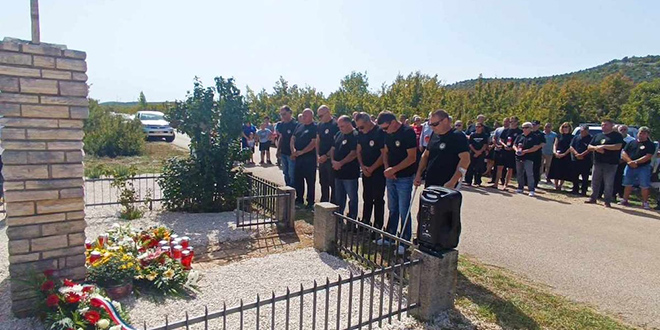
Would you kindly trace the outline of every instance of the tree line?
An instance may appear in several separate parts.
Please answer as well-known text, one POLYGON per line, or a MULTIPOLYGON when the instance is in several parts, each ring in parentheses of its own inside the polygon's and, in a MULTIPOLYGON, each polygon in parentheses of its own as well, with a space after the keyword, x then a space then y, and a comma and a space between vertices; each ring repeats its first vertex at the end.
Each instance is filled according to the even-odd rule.
POLYGON ((524 120, 536 120, 553 123, 556 127, 564 121, 575 125, 586 122, 597 122, 608 117, 618 123, 649 126, 654 133, 660 133, 660 79, 636 83, 621 72, 611 74, 596 82, 578 78, 555 80, 551 79, 544 83, 522 83, 510 81, 486 80, 480 77, 473 87, 457 89, 444 85, 437 75, 431 76, 417 71, 406 76, 398 75, 391 84, 384 84, 375 90, 370 87, 367 72, 352 72, 341 80, 338 89, 327 96, 310 86, 300 87, 280 77, 270 93, 264 89, 257 92, 247 87, 246 97, 250 110, 250 117, 253 122, 260 122, 265 115, 277 119, 279 107, 287 103, 297 114, 305 108, 317 109, 322 104, 328 104, 336 115, 349 115, 355 111, 364 111, 373 115, 386 110, 410 117, 414 115, 425 117, 430 111, 440 108, 446 109, 456 120, 471 121, 479 114, 485 114, 490 124, 502 121, 504 117, 517 116, 524 120))

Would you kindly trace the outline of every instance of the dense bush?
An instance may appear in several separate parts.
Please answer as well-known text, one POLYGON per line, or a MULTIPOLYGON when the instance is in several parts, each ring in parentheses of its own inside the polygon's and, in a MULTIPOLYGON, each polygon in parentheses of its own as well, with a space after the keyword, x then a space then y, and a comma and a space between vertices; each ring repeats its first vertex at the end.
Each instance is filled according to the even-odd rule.
POLYGON ((247 188, 247 178, 241 167, 235 167, 234 163, 244 158, 239 143, 241 125, 248 111, 246 103, 231 79, 226 80, 221 77, 215 79, 216 88, 204 88, 200 81, 195 80, 193 92, 188 94, 185 101, 177 102, 169 112, 168 120, 177 122, 179 130, 191 137, 191 158, 172 158, 166 162, 160 183, 163 190, 164 203, 167 209, 175 211, 200 212, 215 212, 233 210, 236 204, 236 198, 245 195, 247 188))
POLYGON ((145 149, 145 135, 139 120, 127 120, 118 115, 114 115, 107 109, 100 106, 96 100, 90 100, 90 111, 89 118, 85 121, 84 128, 85 133, 84 142, 84 149, 87 154, 112 157, 121 156, 132 156, 144 154, 145 149))

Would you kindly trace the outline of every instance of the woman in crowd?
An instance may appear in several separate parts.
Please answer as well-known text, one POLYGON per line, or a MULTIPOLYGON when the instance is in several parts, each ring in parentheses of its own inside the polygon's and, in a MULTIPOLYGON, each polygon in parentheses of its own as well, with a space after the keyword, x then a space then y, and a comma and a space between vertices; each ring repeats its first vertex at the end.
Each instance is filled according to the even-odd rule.
POLYGON ((560 126, 559 135, 555 140, 553 149, 554 157, 552 161, 548 177, 554 180, 556 190, 561 192, 564 182, 565 181, 573 181, 573 171, 571 166, 572 164, 570 154, 571 143, 574 137, 571 133, 572 129, 571 123, 565 122, 560 126))

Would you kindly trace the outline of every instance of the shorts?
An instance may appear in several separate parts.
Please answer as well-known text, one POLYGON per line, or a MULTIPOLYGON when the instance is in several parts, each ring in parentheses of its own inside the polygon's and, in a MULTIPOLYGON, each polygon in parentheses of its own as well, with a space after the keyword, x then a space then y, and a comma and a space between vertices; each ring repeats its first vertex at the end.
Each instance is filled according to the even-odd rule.
POLYGON ((502 166, 509 169, 513 169, 516 168, 515 152, 513 151, 509 151, 503 150, 499 152, 499 156, 496 158, 497 166, 502 166))
POLYGON ((261 142, 259 145, 259 151, 268 151, 271 145, 271 141, 266 141, 268 142, 261 142))
POLYGON ((649 163, 641 166, 637 168, 631 168, 630 166, 626 166, 624 172, 623 183, 622 183, 624 187, 630 187, 638 184, 640 188, 646 189, 651 187, 651 175, 652 169, 649 163))

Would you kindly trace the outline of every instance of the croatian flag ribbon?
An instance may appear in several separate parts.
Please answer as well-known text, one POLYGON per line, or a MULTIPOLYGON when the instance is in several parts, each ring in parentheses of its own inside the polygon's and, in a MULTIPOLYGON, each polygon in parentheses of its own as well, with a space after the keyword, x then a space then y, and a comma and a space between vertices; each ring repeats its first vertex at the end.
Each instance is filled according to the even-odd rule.
POLYGON ((104 309, 115 323, 120 326, 122 330, 136 330, 136 329, 124 321, 121 317, 119 313, 114 306, 110 301, 100 296, 95 296, 90 299, 91 306, 97 306, 104 309))

